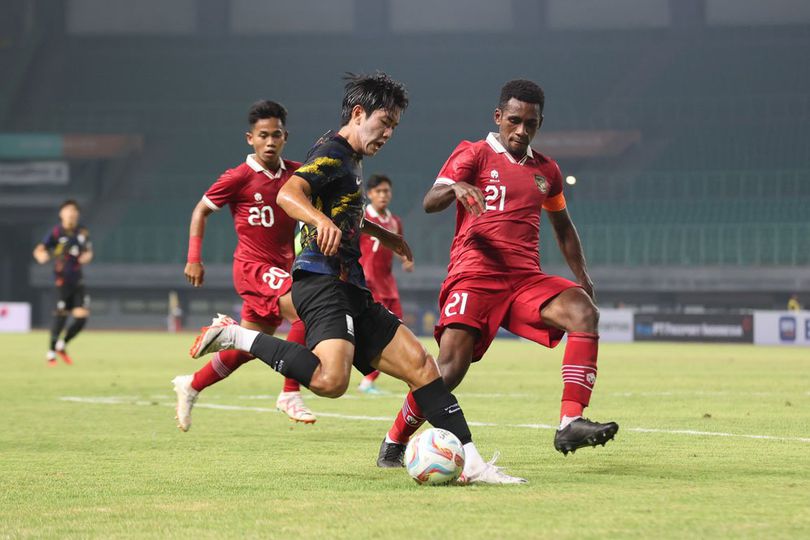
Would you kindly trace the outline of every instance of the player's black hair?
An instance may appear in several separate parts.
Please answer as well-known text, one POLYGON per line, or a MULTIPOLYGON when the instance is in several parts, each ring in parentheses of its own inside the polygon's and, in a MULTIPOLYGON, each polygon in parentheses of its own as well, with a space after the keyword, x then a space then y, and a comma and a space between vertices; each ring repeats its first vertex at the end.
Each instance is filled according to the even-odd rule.
POLYGON ((248 113, 248 122, 251 127, 255 125, 258 120, 270 118, 278 118, 286 127, 287 117, 287 111, 285 107, 279 103, 268 100, 261 100, 252 104, 248 113))
POLYGON ((77 201, 73 199, 67 199, 61 203, 59 207, 59 209, 60 213, 62 209, 68 206, 73 206, 77 209, 76 210, 80 211, 80 207, 77 201))
POLYGON ((385 175, 379 174, 375 174, 370 176, 366 183, 366 190, 370 190, 375 188, 384 183, 388 183, 390 187, 394 184, 389 177, 385 175))
POLYGON ((544 101, 545 97, 542 88, 533 82, 525 79, 509 80, 502 88, 499 101, 498 108, 503 109, 511 98, 515 98, 523 102, 539 105, 540 112, 542 113, 544 106, 544 101))
POLYGON ((403 112, 408 106, 409 102, 407 90, 403 84, 391 78, 384 72, 378 71, 372 75, 347 73, 344 79, 346 81, 341 114, 341 126, 347 125, 351 118, 352 110, 356 104, 362 106, 367 115, 371 115, 375 110, 380 109, 391 111, 398 108, 403 112))

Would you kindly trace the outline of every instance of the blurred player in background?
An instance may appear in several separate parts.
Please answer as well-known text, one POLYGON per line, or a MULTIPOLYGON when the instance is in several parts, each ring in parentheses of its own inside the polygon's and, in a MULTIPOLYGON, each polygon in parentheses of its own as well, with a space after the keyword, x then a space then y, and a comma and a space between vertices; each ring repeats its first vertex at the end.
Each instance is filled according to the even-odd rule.
POLYGON ((89 316, 89 297, 86 292, 83 280, 82 266, 92 262, 93 252, 88 230, 80 224, 80 208, 75 200, 66 200, 59 208, 60 224, 55 226, 34 249, 33 256, 39 264, 45 264, 53 259, 54 264, 55 281, 58 297, 50 338, 50 346, 46 357, 49 366, 55 366, 57 354, 67 365, 74 363, 66 351, 66 345, 79 334, 85 325, 89 316), (70 314, 74 318, 64 336, 60 337, 70 314))
POLYGON ((302 251, 293 264, 293 297, 296 310, 305 324, 307 348, 239 326, 229 317, 220 314, 196 339, 190 352, 193 357, 229 349, 248 351, 285 376, 294 377, 318 395, 333 398, 342 396, 348 387, 352 365, 366 375, 377 369, 407 383, 430 424, 455 434, 464 446, 465 458, 461 481, 487 483, 524 483, 523 479, 508 475, 492 461, 484 462, 477 449, 460 406, 445 384, 434 360, 415 336, 399 319, 371 297, 360 262, 360 234, 374 235, 387 248, 410 259, 410 248, 401 236, 363 219, 362 158, 376 154, 390 139, 409 101, 404 86, 380 71, 373 75, 348 75, 342 106, 341 127, 337 133, 330 131, 320 138, 308 154, 306 161, 279 192, 278 203, 292 218, 302 221, 302 251))
MULTIPOLYGON (((392 271, 392 262, 394 254, 391 250, 383 246, 377 238, 367 235, 362 235, 360 241, 361 256, 360 261, 363 268, 367 286, 376 301, 380 303, 401 320, 403 315, 396 281, 392 271)), ((392 232, 405 236, 400 218, 392 214, 389 208, 392 197, 392 182, 389 177, 382 175, 371 175, 366 184, 366 196, 369 202, 365 209, 364 219, 372 222, 392 232)), ((365 393, 374 394, 380 393, 375 384, 380 372, 376 370, 360 380, 359 390, 365 393)), ((412 272, 414 268, 414 262, 403 256, 396 255, 401 260, 403 271, 412 272)))
POLYGON ((787 304, 787 309, 791 311, 801 311, 803 308, 802 304, 800 303, 798 294, 794 293, 790 297, 787 304))
MULTIPOLYGON (((598 312, 579 237, 566 208, 561 171, 555 161, 533 150, 529 145, 543 122, 544 91, 530 80, 515 80, 505 83, 493 119, 500 130, 477 142, 462 141, 452 153, 423 202, 426 213, 442 211, 456 201, 457 219, 448 272, 439 295, 440 319, 434 333, 440 347, 438 361, 445 383, 453 390, 463 379, 472 362, 481 360, 500 327, 547 347, 555 347, 567 331, 568 337, 562 367, 563 389, 559 428, 554 439, 555 448, 565 454, 585 446, 603 445, 619 431, 617 423, 596 423, 582 417, 583 410, 589 403, 597 372, 598 312), (579 283, 543 273, 539 257, 540 209, 546 209, 560 249, 579 283)), ((377 460, 380 467, 401 467, 406 442, 425 420, 418 405, 410 393, 383 443, 377 460)))
MULTIPOLYGON (((238 239, 233 261, 233 280, 236 291, 243 299, 241 322, 243 327, 261 331, 272 335, 285 318, 293 324, 286 339, 303 345, 305 332, 292 303, 290 292, 292 281, 289 273, 294 259, 294 241, 297 222, 289 217, 276 203, 277 193, 301 164, 281 157, 288 135, 286 128, 287 110, 281 105, 271 101, 259 101, 251 107, 248 116, 250 130, 246 134, 247 143, 255 150, 241 165, 224 173, 208 190, 195 208, 191 219, 188 258, 184 273, 189 282, 196 287, 202 287, 204 280, 201 248, 208 216, 228 204, 238 239)), ((177 423, 183 432, 191 427, 191 411, 200 391, 228 376, 254 357, 243 351, 228 350, 217 353, 212 360, 192 375, 177 376, 173 381, 177 399, 177 423)), ((317 417, 303 404, 298 381, 286 378, 276 406, 296 422, 314 423, 317 417)))

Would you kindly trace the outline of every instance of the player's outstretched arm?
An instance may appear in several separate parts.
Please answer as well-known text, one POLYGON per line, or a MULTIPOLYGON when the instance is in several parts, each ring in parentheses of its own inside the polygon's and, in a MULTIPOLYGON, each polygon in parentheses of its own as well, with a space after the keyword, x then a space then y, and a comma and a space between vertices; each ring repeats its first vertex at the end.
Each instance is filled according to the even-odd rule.
POLYGON ((480 189, 465 182, 456 182, 452 184, 434 184, 432 188, 427 193, 423 201, 423 207, 427 213, 432 213, 441 211, 447 208, 452 202, 456 201, 460 202, 466 211, 476 216, 481 215, 485 210, 485 204, 483 195, 480 189))
POLYGON ((50 259, 50 255, 48 250, 44 244, 40 243, 35 248, 33 252, 33 256, 39 264, 43 264, 47 263, 50 259))
POLYGON ((377 238, 384 246, 409 261, 413 260, 412 252, 410 247, 401 235, 392 232, 374 223, 367 220, 363 220, 361 228, 361 232, 377 238))
POLYGON ((559 211, 548 211, 549 219, 553 227, 559 247, 568 265, 576 277, 578 282, 585 290, 592 299, 595 299, 594 286, 588 274, 586 263, 579 236, 566 208, 559 211))
POLYGON ((277 197, 277 204, 292 218, 305 223, 317 229, 317 246, 325 256, 333 256, 337 254, 342 234, 341 230, 334 224, 330 218, 315 208, 311 201, 311 190, 310 183, 304 178, 294 174, 281 189, 277 197))
POLYGON ((206 220, 213 211, 202 199, 195 207, 193 211, 189 228, 189 245, 187 263, 184 270, 184 274, 189 283, 196 287, 201 287, 204 281, 204 274, 205 272, 201 257, 202 244, 205 232, 206 220))

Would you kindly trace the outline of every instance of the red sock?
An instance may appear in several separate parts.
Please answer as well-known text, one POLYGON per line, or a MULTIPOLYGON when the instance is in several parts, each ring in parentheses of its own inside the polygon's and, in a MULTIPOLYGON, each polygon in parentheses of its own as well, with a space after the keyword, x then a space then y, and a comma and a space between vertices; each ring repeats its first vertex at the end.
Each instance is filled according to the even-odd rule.
MULTIPOLYGON (((292 323, 290 330, 287 336, 287 341, 299 344, 306 347, 305 334, 305 326, 301 320, 298 320, 292 323)), ((290 378, 285 378, 283 392, 296 392, 300 391, 300 385, 298 381, 290 378)))
POLYGON ((255 358, 247 352, 236 350, 224 350, 215 354, 209 362, 194 374, 191 385, 193 389, 200 391, 209 386, 227 377, 235 370, 243 364, 255 358))
POLYGON ((364 379, 369 381, 372 382, 376 380, 379 376, 380 374, 380 370, 376 370, 371 373, 365 376, 364 379))
POLYGON ((573 332, 569 333, 564 355, 562 369, 562 376, 564 384, 562 399, 561 416, 581 416, 584 408, 588 406, 597 373, 598 334, 573 332))
POLYGON ((393 425, 387 435, 388 439, 401 444, 406 444, 410 438, 426 420, 411 392, 409 392, 406 397, 405 401, 401 410, 398 414, 393 425))

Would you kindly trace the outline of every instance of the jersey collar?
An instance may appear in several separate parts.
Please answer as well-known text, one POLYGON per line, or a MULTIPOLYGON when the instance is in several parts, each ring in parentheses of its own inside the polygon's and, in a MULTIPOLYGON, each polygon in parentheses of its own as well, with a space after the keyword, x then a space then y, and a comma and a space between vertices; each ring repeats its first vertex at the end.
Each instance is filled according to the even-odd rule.
POLYGON ((392 215, 390 209, 386 208, 383 217, 378 213, 371 204, 367 204, 366 209, 367 213, 373 218, 378 219, 384 222, 386 222, 391 219, 392 215))
POLYGON ((271 179, 277 179, 281 177, 284 171, 286 171, 286 166, 283 159, 280 158, 280 166, 277 172, 273 173, 264 168, 255 158, 253 154, 247 156, 246 160, 246 164, 254 171, 258 173, 262 172, 271 179))
POLYGON ((498 138, 498 134, 491 132, 487 135, 486 141, 495 152, 501 154, 505 154, 508 160, 513 163, 521 165, 524 165, 527 160, 534 157, 531 146, 528 146, 526 155, 518 162, 506 149, 501 143, 498 138))

